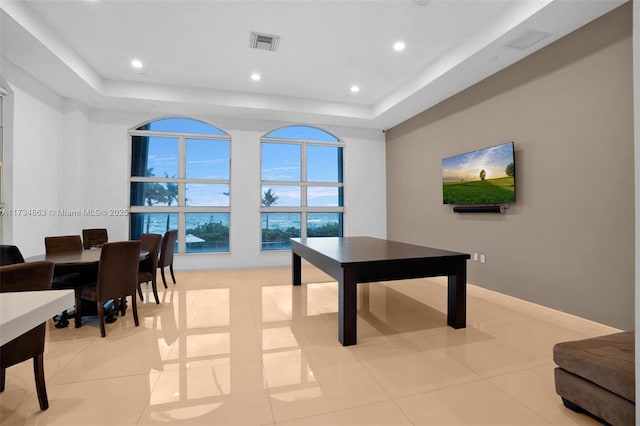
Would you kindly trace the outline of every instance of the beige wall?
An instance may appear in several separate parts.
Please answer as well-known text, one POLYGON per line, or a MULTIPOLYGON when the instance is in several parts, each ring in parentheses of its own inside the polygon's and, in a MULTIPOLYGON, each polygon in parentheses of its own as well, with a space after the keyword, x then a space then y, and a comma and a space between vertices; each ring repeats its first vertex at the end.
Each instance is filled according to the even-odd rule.
POLYGON ((634 177, 631 14, 630 1, 612 12, 493 76, 388 131, 387 136, 387 195, 388 239, 486 255, 486 264, 468 261, 468 282, 620 328, 634 328, 634 177), (442 204, 441 158, 515 140, 516 154, 516 202, 503 214, 458 214, 442 204))

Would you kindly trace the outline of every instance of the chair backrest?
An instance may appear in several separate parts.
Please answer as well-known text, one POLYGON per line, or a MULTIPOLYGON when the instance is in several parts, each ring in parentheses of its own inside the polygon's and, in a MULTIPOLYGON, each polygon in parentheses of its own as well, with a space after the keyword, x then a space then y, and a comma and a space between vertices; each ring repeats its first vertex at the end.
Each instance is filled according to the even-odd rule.
POLYGON ((49 261, 35 261, 37 262, 22 263, 0 266, 0 293, 6 292, 46 290, 51 288, 53 273, 54 263, 49 261))
MULTIPOLYGON (((51 287, 54 263, 49 261, 38 261, 36 262, 22 263, 0 266, 0 292, 12 292, 46 290, 51 287)), ((32 358, 44 352, 46 325, 44 322, 0 347, 0 368, 6 368, 32 358)))
POLYGON ((102 246, 101 256, 98 269, 97 290, 98 300, 101 301, 122 297, 135 294, 138 282, 138 270, 141 242, 137 241, 125 241, 106 243, 102 246))
POLYGON ((108 241, 108 234, 107 229, 103 228, 95 228, 91 229, 83 229, 82 234, 83 245, 84 249, 89 249, 93 247, 99 247, 108 241))
POLYGON ((140 262, 139 272, 148 272, 155 275, 158 264, 158 260, 160 248, 162 240, 162 235, 158 234, 142 234, 140 237, 141 249, 149 252, 148 258, 144 262, 140 262))
POLYGON ((161 250, 158 262, 158 267, 162 267, 170 265, 173 263, 174 248, 177 237, 177 230, 170 230, 166 232, 162 240, 161 250))
POLYGON ((13 245, 0 245, 0 266, 2 266, 20 263, 25 263, 24 259, 20 251, 17 246, 13 245))
POLYGON ((80 235, 72 235, 68 236, 57 236, 45 237, 45 250, 46 254, 54 254, 70 252, 75 251, 81 251, 83 248, 82 241, 80 235))

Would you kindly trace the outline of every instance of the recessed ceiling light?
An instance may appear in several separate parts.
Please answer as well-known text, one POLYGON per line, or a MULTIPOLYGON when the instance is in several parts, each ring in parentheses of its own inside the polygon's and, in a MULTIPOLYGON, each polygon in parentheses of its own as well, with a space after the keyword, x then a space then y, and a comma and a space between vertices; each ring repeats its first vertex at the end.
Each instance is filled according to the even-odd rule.
POLYGON ((251 74, 250 78, 254 81, 259 81, 261 79, 261 75, 259 73, 255 72, 251 74))
POLYGON ((353 93, 358 93, 360 90, 359 86, 355 85, 353 85, 350 87, 350 91, 353 93))
POLYGON ((139 69, 143 67, 143 63, 139 60, 137 59, 135 59, 131 61, 131 66, 137 69, 139 69))
POLYGON ((395 43, 393 47, 395 51, 400 52, 404 50, 406 46, 404 42, 400 41, 399 41, 395 43))

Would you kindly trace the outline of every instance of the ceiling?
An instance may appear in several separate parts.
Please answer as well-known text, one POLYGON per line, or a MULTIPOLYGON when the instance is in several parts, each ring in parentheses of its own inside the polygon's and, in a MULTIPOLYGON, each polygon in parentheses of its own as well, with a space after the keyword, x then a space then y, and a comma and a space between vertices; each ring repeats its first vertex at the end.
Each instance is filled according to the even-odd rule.
POLYGON ((624 3, 625 0, 363 0, 284 1, 202 0, 0 0, 0 50, 5 78, 13 70, 22 69, 63 97, 78 100, 94 109, 140 110, 189 115, 202 115, 386 129, 401 122, 515 62, 624 3), (280 36, 277 51, 249 48, 251 31, 280 36), (508 46, 529 37, 541 33, 545 37, 526 48, 508 46), (407 47, 401 53, 392 49, 396 41, 403 41, 407 47), (135 70, 131 65, 133 58, 142 61, 143 67, 135 70), (249 78, 254 71, 261 74, 259 82, 249 78), (356 94, 349 90, 353 84, 361 89, 356 94))

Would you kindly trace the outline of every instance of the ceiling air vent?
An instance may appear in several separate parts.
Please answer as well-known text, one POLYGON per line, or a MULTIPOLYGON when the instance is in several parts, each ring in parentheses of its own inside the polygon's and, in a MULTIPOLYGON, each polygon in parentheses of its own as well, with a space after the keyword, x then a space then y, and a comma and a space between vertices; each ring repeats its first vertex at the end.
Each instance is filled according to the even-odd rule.
POLYGON ((271 51, 276 51, 280 37, 276 35, 251 32, 250 35, 250 47, 252 48, 271 51))
POLYGON ((526 49, 532 46, 543 39, 550 35, 549 33, 531 29, 529 31, 517 38, 511 41, 507 46, 509 47, 516 48, 522 50, 526 49))

